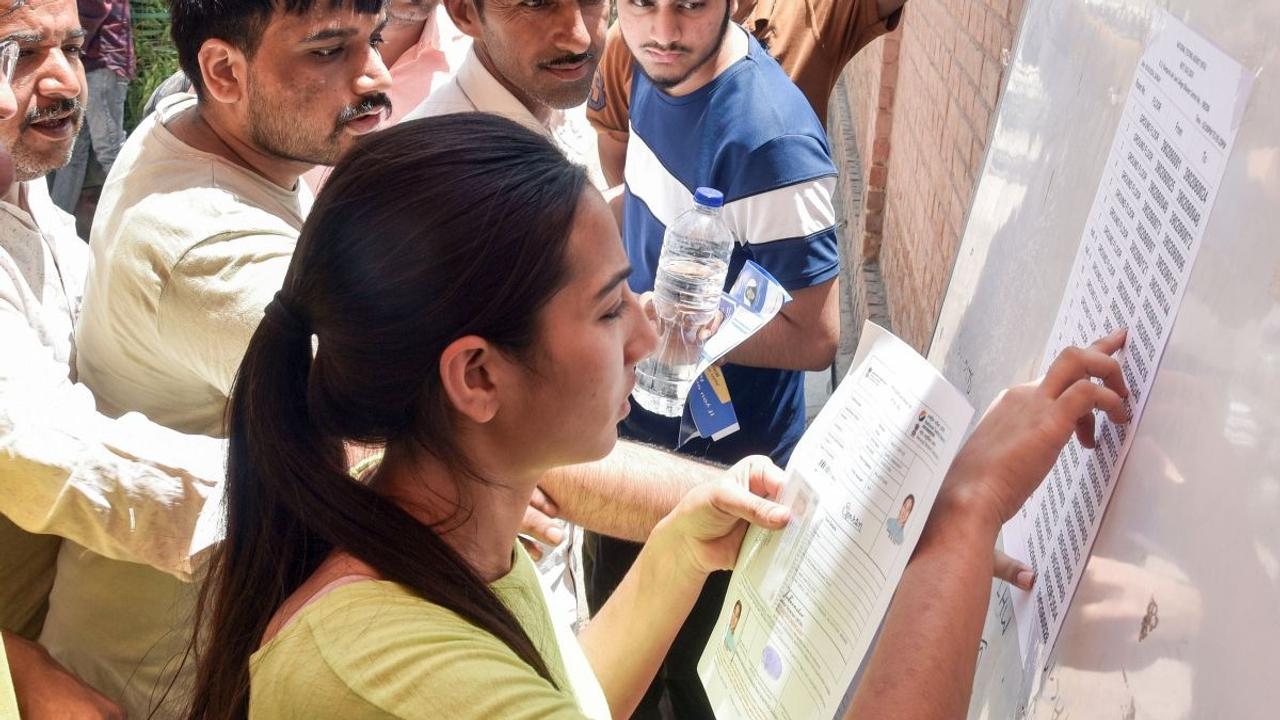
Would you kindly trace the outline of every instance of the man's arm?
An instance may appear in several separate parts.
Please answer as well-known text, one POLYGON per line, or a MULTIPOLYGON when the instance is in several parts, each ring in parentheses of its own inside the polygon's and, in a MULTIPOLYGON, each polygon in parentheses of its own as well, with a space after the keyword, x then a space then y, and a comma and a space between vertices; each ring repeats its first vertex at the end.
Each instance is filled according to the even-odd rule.
POLYGON ((56 535, 72 540, 105 557, 151 565, 185 579, 189 578, 196 533, 208 500, 216 493, 224 470, 225 444, 208 438, 181 434, 153 424, 135 412, 114 420, 97 412, 90 390, 69 380, 67 367, 51 354, 14 303, 14 286, 0 287, 0 336, 6 339, 0 355, 0 513, 28 532, 56 535))
POLYGON ((616 22, 608 32, 594 82, 592 95, 587 104, 587 117, 597 133, 598 152, 602 170, 608 185, 615 186, 623 183, 626 151, 629 135, 629 97, 633 59, 621 35, 619 26, 616 22))
POLYGON ((546 474, 539 486, 559 506, 560 516, 589 530, 617 538, 640 542, 644 541, 658 522, 669 513, 691 488, 722 476, 725 470, 655 448, 621 440, 610 455, 600 461, 560 468, 546 474))
POLYGON ((41 645, 0 631, 0 660, 7 660, 7 669, 4 662, 0 662, 0 671, 6 675, 0 679, 0 716, 8 718, 14 708, 6 706, 6 687, 12 678, 13 699, 20 717, 26 720, 39 720, 56 718, 111 719, 123 719, 126 715, 116 704, 74 676, 49 655, 41 645))
POLYGON ((625 206, 625 185, 615 185, 603 191, 602 194, 612 213, 620 233, 624 232, 625 206))
POLYGON ((728 354, 727 361, 735 364, 755 367, 813 371, 819 371, 829 367, 834 360, 839 340, 838 277, 820 284, 791 292, 793 300, 782 308, 778 315, 755 334, 728 354))
POLYGON ((6 339, 0 358, 0 512, 24 530, 67 538, 111 559, 140 562, 188 579, 196 531, 207 501, 218 489, 225 457, 224 442, 174 432, 133 413, 114 420, 98 413, 88 388, 69 381, 67 367, 56 359, 12 306, 0 299, 0 336, 6 339))
POLYGON ((608 185, 612 187, 622 185, 625 180, 625 159, 629 134, 625 131, 602 131, 597 131, 597 140, 598 152, 602 171, 608 185))

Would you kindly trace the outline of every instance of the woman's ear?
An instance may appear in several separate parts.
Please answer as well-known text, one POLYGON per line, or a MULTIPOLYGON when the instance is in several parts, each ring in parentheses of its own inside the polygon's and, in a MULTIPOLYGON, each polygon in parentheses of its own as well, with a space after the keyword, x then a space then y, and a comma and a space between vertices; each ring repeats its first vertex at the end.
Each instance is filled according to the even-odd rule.
POLYGON ((244 98, 246 94, 245 82, 247 75, 247 65, 244 53, 231 44, 219 39, 209 39, 204 42, 200 48, 197 56, 205 91, 212 99, 224 104, 233 104, 244 98))
POLYGON ((471 335, 454 340, 442 353, 440 360, 440 379, 445 393, 455 410, 476 423, 486 423, 493 419, 501 406, 496 379, 502 372, 498 365, 504 363, 506 359, 484 339, 471 335))

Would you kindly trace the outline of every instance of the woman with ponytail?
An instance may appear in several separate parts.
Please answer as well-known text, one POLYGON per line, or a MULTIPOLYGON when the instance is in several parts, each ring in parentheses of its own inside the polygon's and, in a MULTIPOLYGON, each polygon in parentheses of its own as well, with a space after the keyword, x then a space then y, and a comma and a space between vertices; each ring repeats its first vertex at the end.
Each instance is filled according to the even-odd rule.
POLYGON ((638 700, 700 585, 700 576, 731 564, 747 519, 780 527, 786 511, 742 488, 710 488, 654 533, 653 554, 638 568, 664 587, 686 586, 660 600, 620 591, 632 614, 670 626, 628 648, 625 670, 591 669, 571 634, 553 626, 531 562, 516 541, 516 532, 537 480, 549 468, 604 457, 616 441, 616 424, 625 414, 636 362, 652 350, 656 337, 625 283, 629 267, 609 210, 584 175, 541 136, 497 117, 479 114, 438 118, 392 127, 354 149, 333 172, 303 229, 287 276, 247 349, 230 402, 226 541, 213 567, 201 606, 200 668, 192 718, 409 716, 446 718, 605 717, 638 700), (344 448, 348 441, 385 446, 383 461, 357 480, 347 473, 344 448))
MULTIPOLYGON (((709 573, 732 566, 748 522, 776 529, 786 524, 788 511, 774 502, 782 473, 761 458, 755 488, 727 481, 697 486, 657 525, 628 576, 578 639, 553 623, 531 562, 515 538, 538 479, 549 469, 603 457, 612 449, 634 380, 634 367, 655 345, 654 331, 625 283, 630 270, 610 210, 585 177, 542 136, 497 116, 469 113, 409 122, 378 133, 356 146, 332 173, 303 228, 288 274, 248 347, 229 404, 226 539, 201 596, 193 720, 244 718, 626 718, 636 706, 709 573), (381 462, 356 478, 346 471, 347 443, 384 446, 381 462)), ((956 521, 927 532, 898 592, 899 603, 921 600, 928 618, 914 612, 906 623, 891 611, 881 651, 868 673, 893 677, 931 667, 928 648, 940 647, 947 672, 934 671, 938 690, 966 690, 990 577, 994 531, 1034 488, 1079 420, 1096 405, 1112 409, 1114 389, 1087 381, 1108 359, 1109 346, 1085 351, 1057 372, 1055 384, 1079 375, 1084 386, 1075 394, 1038 387, 1009 393, 979 427, 933 510, 956 521)), ((892 699, 900 711, 938 693, 892 699)), ((881 680, 873 686, 882 697, 894 684, 881 680)))

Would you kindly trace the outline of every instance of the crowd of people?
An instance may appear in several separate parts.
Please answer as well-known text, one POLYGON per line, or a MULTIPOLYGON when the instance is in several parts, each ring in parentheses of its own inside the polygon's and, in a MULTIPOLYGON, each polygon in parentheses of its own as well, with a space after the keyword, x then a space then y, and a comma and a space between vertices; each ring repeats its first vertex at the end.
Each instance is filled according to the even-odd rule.
MULTIPOLYGON (((88 239, 51 199, 46 176, 67 167, 99 87, 83 57, 90 30, 73 0, 20 0, 0 16, 0 141, 13 172, 0 199, 0 622, 0 717, 16 708, 26 717, 284 718, 712 717, 694 671, 747 524, 783 528, 789 511, 777 503, 785 462, 804 428, 803 370, 829 366, 838 340, 835 167, 820 118, 841 66, 863 45, 898 22, 903 0, 739 3, 728 0, 633 0, 619 4, 613 31, 604 0, 171 0, 171 27, 183 74, 114 156, 88 239), (664 230, 701 185, 720 188, 736 239, 728 282, 749 259, 767 268, 795 297, 766 328, 729 354, 724 370, 742 428, 725 439, 676 445, 680 422, 650 414, 629 401, 635 366, 656 344, 642 294, 652 289, 664 230)), ((1090 442, 1094 411, 1125 420, 1118 333, 1062 355, 1038 382, 1010 390, 990 408, 950 469, 849 711, 851 716, 953 717, 966 708, 991 573, 1030 582, 993 552, 997 531, 1036 487, 1073 431, 1090 442)))

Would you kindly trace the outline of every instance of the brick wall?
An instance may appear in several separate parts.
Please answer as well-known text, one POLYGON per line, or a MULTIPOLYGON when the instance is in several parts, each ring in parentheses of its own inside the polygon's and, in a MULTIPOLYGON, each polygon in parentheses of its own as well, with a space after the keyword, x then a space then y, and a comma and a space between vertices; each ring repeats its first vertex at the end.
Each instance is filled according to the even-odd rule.
MULTIPOLYGON (((1024 0, 909 0, 900 28, 863 50, 845 71, 856 138, 863 162, 864 213, 851 234, 859 263, 879 263, 892 329, 921 352, 928 348, 989 136, 1005 68, 1021 15, 1024 0)), ((862 318, 853 318, 856 329, 862 318)))

